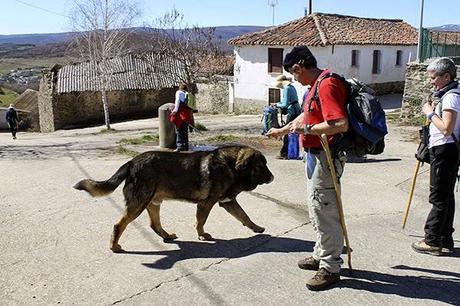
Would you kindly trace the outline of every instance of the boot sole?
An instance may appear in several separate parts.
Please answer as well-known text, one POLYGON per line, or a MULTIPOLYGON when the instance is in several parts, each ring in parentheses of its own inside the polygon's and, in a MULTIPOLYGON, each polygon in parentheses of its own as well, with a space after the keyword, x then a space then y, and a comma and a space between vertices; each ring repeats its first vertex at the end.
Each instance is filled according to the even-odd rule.
POLYGON ((412 248, 415 252, 423 254, 426 254, 434 256, 441 256, 443 255, 441 251, 442 250, 434 251, 424 250, 418 249, 412 246, 412 248))
POLYGON ((306 284, 307 289, 309 289, 311 291, 319 291, 324 290, 337 283, 341 280, 339 279, 329 282, 323 285, 319 285, 317 286, 306 284))

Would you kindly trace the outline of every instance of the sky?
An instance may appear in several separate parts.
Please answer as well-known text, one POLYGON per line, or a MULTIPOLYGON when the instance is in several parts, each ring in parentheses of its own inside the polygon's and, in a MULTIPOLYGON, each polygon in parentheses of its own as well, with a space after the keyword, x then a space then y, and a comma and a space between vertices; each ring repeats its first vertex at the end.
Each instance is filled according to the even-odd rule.
MULTIPOLYGON (((143 14, 136 25, 153 25, 155 20, 174 8, 184 15, 184 19, 189 25, 206 26, 252 25, 268 26, 277 25, 302 17, 309 1, 304 0, 163 0, 129 0, 138 2, 143 14)), ((82 0, 0 0, 1 15, 0 20, 0 35, 13 34, 52 33, 72 31, 72 26, 69 21, 70 9, 75 1, 82 0)), ((361 17, 402 19, 418 29, 420 22, 420 5, 423 0, 312 0, 313 12, 331 13, 361 17)), ((423 27, 430 27, 448 24, 460 24, 460 0, 424 0, 423 27)))

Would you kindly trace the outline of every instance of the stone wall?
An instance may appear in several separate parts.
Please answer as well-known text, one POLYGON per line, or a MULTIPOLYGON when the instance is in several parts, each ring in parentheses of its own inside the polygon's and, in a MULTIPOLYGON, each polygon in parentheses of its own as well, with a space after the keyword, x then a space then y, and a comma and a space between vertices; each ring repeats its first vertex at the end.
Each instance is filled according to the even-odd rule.
MULTIPOLYGON (((422 105, 426 102, 432 99, 431 96, 434 89, 427 77, 426 71, 428 64, 426 63, 416 63, 415 62, 407 64, 406 75, 406 79, 403 96, 401 116, 403 120, 412 119, 418 119, 423 117, 421 110, 422 105)), ((457 74, 460 75, 460 66, 457 66, 457 74)))
POLYGON ((404 90, 405 82, 403 81, 398 81, 396 82, 392 82, 378 83, 368 84, 368 86, 375 90, 378 95, 392 94, 397 93, 402 93, 404 90))
POLYGON ((54 121, 53 102, 52 96, 53 88, 52 82, 50 80, 50 74, 43 74, 40 82, 38 96, 38 106, 39 120, 40 132, 50 132, 55 131, 54 121))
POLYGON ((262 114, 263 108, 267 106, 268 106, 268 102, 264 100, 257 100, 249 99, 235 98, 234 103, 234 113, 237 114, 262 114))
MULTIPOLYGON (((54 120, 55 129, 80 127, 95 124, 104 124, 104 115, 101 94, 100 92, 73 92, 75 93, 55 94, 53 98, 54 120)), ((158 111, 158 107, 165 103, 169 103, 174 100, 175 89, 171 88, 167 88, 159 90, 135 90, 117 91, 109 92, 107 95, 109 107, 110 120, 113 122, 130 119, 151 118, 157 116, 158 111)))
MULTIPOLYGON (((38 95, 39 122, 41 132, 51 132, 59 129, 80 127, 97 124, 104 124, 104 116, 101 96, 101 92, 76 92, 59 94, 54 92, 53 87, 53 83, 50 79, 50 73, 43 74, 38 95)), ((173 102, 176 88, 165 88, 160 90, 130 90, 109 92, 108 96, 110 119, 113 122, 130 119, 147 118, 157 116, 159 106, 163 104, 173 102)))
POLYGON ((197 106, 199 113, 222 114, 229 113, 229 87, 233 80, 233 76, 214 76, 214 77, 207 79, 204 78, 197 80, 197 86, 198 92, 196 96, 197 100, 197 106))

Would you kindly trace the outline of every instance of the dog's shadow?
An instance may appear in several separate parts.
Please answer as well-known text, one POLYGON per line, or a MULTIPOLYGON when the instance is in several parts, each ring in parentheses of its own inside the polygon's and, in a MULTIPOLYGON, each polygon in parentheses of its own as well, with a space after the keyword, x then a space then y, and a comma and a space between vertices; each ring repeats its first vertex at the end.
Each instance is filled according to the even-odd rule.
POLYGON ((169 269, 173 267, 175 263, 184 260, 198 258, 224 258, 229 259, 236 258, 240 258, 258 253, 265 253, 280 252, 284 253, 295 252, 311 252, 314 246, 314 242, 291 238, 276 237, 265 234, 261 234, 246 238, 240 238, 227 240, 215 239, 211 241, 185 241, 175 240, 168 243, 175 244, 180 248, 173 250, 151 251, 124 251, 123 254, 144 255, 155 255, 163 257, 151 263, 143 263, 144 266, 156 269, 169 269))

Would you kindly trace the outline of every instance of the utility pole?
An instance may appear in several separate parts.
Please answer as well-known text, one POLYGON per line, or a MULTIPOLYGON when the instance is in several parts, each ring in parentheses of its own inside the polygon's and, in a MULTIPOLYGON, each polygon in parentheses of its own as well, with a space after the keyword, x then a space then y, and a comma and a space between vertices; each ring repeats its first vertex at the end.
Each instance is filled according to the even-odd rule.
POLYGON ((419 64, 421 60, 422 46, 422 41, 423 23, 423 16, 424 4, 424 0, 420 0, 420 21, 418 37, 417 59, 417 61, 419 64))
POLYGON ((309 0, 309 2, 308 7, 305 7, 304 14, 304 16, 308 16, 308 15, 312 14, 312 0, 309 0))
POLYGON ((273 27, 275 23, 274 19, 275 13, 275 7, 278 3, 278 0, 268 0, 268 5, 272 7, 272 23, 273 27))

